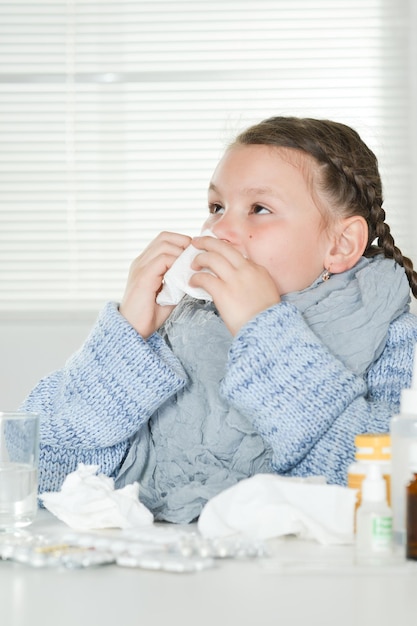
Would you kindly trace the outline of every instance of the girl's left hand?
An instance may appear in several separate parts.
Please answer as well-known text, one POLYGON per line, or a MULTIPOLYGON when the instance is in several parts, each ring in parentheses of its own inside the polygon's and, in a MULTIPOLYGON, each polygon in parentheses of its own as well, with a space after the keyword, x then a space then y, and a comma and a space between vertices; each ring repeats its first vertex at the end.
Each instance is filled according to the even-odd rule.
POLYGON ((201 287, 210 294, 223 320, 230 331, 234 335, 251 319, 259 313, 273 305, 279 303, 281 299, 277 287, 269 273, 266 269, 246 258, 230 244, 222 240, 207 236, 193 238, 192 245, 202 251, 195 258, 192 264, 192 269, 198 272, 190 278, 190 285, 194 287, 201 287), (204 269, 209 272, 200 272, 204 269))

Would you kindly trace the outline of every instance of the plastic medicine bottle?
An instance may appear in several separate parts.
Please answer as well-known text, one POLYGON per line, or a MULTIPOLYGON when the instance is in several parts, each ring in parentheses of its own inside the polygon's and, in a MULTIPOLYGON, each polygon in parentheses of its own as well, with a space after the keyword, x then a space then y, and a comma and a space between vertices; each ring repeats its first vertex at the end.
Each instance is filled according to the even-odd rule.
POLYGON ((379 465, 386 483, 387 489, 387 499, 388 505, 391 505, 391 439, 389 434, 385 433, 367 433, 356 435, 355 440, 356 451, 355 454, 355 462, 349 466, 347 474, 347 483, 350 488, 358 489, 357 503, 356 508, 360 505, 361 499, 361 486, 366 474, 368 466, 373 463, 379 465))
POLYGON ((411 448, 413 444, 417 444, 417 351, 415 348, 412 383, 411 389, 403 389, 401 394, 400 413, 392 418, 390 423, 391 443, 391 497, 393 513, 393 520, 394 542, 399 545, 404 546, 406 537, 405 503, 406 499, 406 487, 410 479, 410 470, 411 448))
POLYGON ((406 488, 406 558, 408 559, 417 560, 417 444, 413 443, 410 450, 410 481, 406 488))
POLYGON ((385 563, 391 559, 393 543, 392 532, 392 512, 387 503, 386 494, 386 482, 383 478, 381 468, 375 464, 370 464, 362 486, 362 497, 361 504, 357 510, 356 523, 356 563, 376 565, 385 563))

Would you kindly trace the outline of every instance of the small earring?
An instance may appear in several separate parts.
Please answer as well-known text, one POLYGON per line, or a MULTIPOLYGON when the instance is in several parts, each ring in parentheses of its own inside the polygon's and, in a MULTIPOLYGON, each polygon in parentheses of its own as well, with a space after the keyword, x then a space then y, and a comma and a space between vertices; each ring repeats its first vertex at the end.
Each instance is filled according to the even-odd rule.
POLYGON ((322 281, 326 282, 327 281, 329 280, 331 276, 330 271, 326 269, 323 273, 321 277, 322 281))

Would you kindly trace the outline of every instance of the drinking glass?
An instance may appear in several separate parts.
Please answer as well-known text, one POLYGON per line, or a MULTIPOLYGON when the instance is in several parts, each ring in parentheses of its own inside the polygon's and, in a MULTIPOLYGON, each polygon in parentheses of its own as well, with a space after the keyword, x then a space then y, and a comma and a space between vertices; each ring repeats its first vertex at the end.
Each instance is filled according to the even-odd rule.
POLYGON ((31 524, 37 513, 38 461, 39 453, 39 415, 34 413, 12 412, 0 412, 0 538, 8 533, 13 533, 31 524))

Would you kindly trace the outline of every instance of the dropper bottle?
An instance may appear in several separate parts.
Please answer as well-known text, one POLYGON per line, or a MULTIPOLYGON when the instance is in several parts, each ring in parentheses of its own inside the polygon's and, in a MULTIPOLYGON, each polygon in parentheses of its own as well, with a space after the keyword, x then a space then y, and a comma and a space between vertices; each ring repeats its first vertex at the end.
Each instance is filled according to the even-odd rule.
POLYGON ((362 484, 362 499, 356 515, 356 562, 360 564, 379 565, 387 562, 392 557, 392 512, 387 503, 387 486, 382 474, 381 467, 375 464, 370 464, 362 484))
POLYGON ((406 487, 410 478, 410 470, 411 448, 413 444, 417 445, 417 350, 415 346, 412 380, 411 388, 401 390, 400 412, 391 419, 390 427, 391 441, 391 500, 393 512, 393 524, 394 542, 404 548, 406 537, 406 487))

